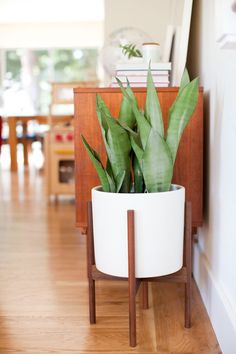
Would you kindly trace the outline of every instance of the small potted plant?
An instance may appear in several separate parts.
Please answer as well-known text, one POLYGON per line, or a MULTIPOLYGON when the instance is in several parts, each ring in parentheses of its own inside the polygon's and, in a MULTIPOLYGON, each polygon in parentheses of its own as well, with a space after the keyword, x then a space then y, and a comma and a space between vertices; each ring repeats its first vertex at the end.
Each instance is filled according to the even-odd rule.
POLYGON ((160 61, 161 53, 160 48, 160 44, 156 42, 146 42, 142 44, 142 50, 139 50, 135 44, 131 43, 123 45, 120 45, 121 50, 122 48, 122 52, 129 60, 131 59, 140 60, 141 58, 143 62, 144 61, 148 63, 151 61, 155 63, 160 61))
POLYGON ((135 58, 142 58, 142 54, 140 50, 139 50, 135 44, 131 43, 122 45, 120 45, 121 50, 122 48, 122 52, 126 57, 127 55, 128 59, 135 58))
POLYGON ((120 84, 123 95, 118 118, 113 119, 106 104, 98 94, 96 104, 97 114, 107 154, 107 160, 104 167, 98 155, 90 146, 82 135, 84 145, 99 176, 101 185, 92 189, 93 218, 95 259, 97 269, 111 275, 128 277, 127 227, 126 213, 128 209, 133 209, 135 213, 135 261, 136 277, 141 278, 159 276, 174 273, 182 267, 183 257, 183 238, 185 191, 184 187, 171 184, 177 151, 182 134, 192 115, 195 110, 198 98, 198 79, 190 81, 186 69, 183 75, 178 94, 175 101, 169 110, 168 125, 165 133, 162 114, 158 97, 149 67, 147 82, 147 92, 144 110, 139 108, 134 94, 129 85, 125 88, 120 84))

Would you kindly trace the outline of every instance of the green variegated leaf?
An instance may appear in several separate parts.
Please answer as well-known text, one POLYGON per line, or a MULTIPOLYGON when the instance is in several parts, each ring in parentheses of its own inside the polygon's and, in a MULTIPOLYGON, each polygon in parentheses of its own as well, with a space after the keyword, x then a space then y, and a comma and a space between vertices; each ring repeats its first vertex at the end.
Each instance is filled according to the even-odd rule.
POLYGON ((138 127, 140 132, 140 136, 142 144, 143 149, 145 149, 145 148, 148 138, 151 128, 150 124, 147 120, 143 113, 139 111, 139 110, 133 99, 130 97, 123 86, 121 81, 117 78, 116 78, 119 85, 124 96, 128 99, 132 106, 133 112, 135 116, 138 127))
MULTIPOLYGON (((119 114, 119 118, 118 118, 120 122, 126 124, 128 127, 133 128, 136 122, 132 107, 132 106, 129 99, 123 93, 122 101, 119 114)), ((129 83, 127 85, 126 92, 133 102, 137 105, 137 101, 136 98, 131 89, 129 83)))
POLYGON ((116 177, 116 193, 119 193, 120 191, 125 178, 126 171, 124 170, 125 171, 120 171, 116 177))
POLYGON ((182 134, 192 115, 195 110, 197 104, 198 96, 198 79, 194 79, 194 80, 187 84, 180 92, 170 110, 169 113, 168 125, 166 141, 170 149, 172 155, 173 163, 175 160, 179 144, 182 134))
POLYGON ((105 103, 102 99, 100 95, 97 94, 96 97, 96 110, 98 119, 100 126, 105 147, 107 152, 109 151, 109 145, 107 141, 107 134, 108 130, 107 117, 111 117, 110 113, 105 103))
POLYGON ((126 131, 117 121, 111 118, 106 117, 107 123, 109 127, 107 135, 107 141, 109 146, 109 150, 107 152, 109 160, 110 161, 113 174, 117 186, 116 176, 122 171, 126 171, 125 176, 123 184, 121 188, 121 192, 128 192, 130 188, 130 182, 131 184, 130 175, 130 155, 131 145, 128 133, 126 131))
POLYGON ((110 188, 110 192, 114 192, 112 193, 116 192, 116 187, 115 182, 112 176, 111 177, 107 171, 105 171, 107 178, 110 188))
POLYGON ((134 192, 137 193, 143 193, 144 189, 144 183, 142 171, 140 165, 136 156, 137 155, 134 155, 133 159, 133 163, 134 181, 134 192))
POLYGON ((137 136, 130 135, 130 139, 132 148, 139 162, 140 166, 141 166, 141 162, 143 157, 144 151, 143 151, 141 143, 140 138, 137 134, 137 136))
POLYGON ((134 94, 130 85, 130 83, 127 77, 127 84, 126 91, 129 96, 133 101, 134 103, 135 101, 138 108, 138 105, 136 97, 134 94))
POLYGON ((114 179, 111 165, 109 158, 107 158, 106 169, 106 170, 110 177, 114 179))
POLYGON ((142 143, 141 142, 140 135, 136 132, 131 129, 127 126, 121 123, 120 123, 124 129, 128 131, 130 135, 130 139, 132 148, 139 162, 141 163, 141 162, 143 155, 142 143))
POLYGON ((125 122, 121 122, 120 120, 117 120, 117 123, 124 129, 128 132, 132 133, 133 134, 137 134, 136 131, 135 131, 128 126, 125 122))
POLYGON ((160 106, 159 100, 153 80, 151 72, 150 66, 149 66, 147 78, 147 93, 145 107, 145 115, 152 127, 152 128, 158 132, 160 136, 164 137, 164 128, 162 114, 160 106))
POLYGON ((123 95, 118 121, 112 117, 109 110, 101 96, 97 95, 96 104, 97 113, 107 154, 107 165, 105 171, 97 153, 91 148, 82 136, 84 145, 96 169, 102 184, 103 190, 113 192, 132 192, 141 193, 145 191, 150 192, 161 192, 169 190, 173 173, 173 167, 178 147, 183 131, 196 107, 198 95, 198 84, 196 79, 190 82, 187 70, 185 70, 181 81, 180 88, 176 99, 169 112, 169 117, 166 141, 164 137, 164 130, 161 110, 159 101, 149 68, 147 80, 147 93, 145 107, 145 112, 139 110, 136 98, 129 84, 125 90, 119 79, 117 79, 123 95), (131 183, 131 164, 133 173, 134 184, 131 183))
POLYGON ((153 128, 150 133, 146 148, 144 152, 141 166, 146 187, 148 192, 161 192, 169 190, 173 173, 173 163, 170 151, 168 146, 165 141, 153 128))
POLYGON ((188 83, 189 85, 190 80, 188 72, 186 68, 185 68, 181 79, 180 88, 180 92, 188 83))
POLYGON ((100 112, 100 111, 104 111, 103 112, 106 116, 111 117, 111 113, 110 113, 109 109, 106 104, 102 98, 99 94, 96 94, 96 110, 100 112))
POLYGON ((82 134, 82 139, 83 143, 92 162, 98 174, 102 187, 104 192, 110 192, 110 187, 109 182, 107 178, 106 171, 105 171, 98 155, 90 146, 82 134))
MULTIPOLYGON (((188 72, 186 68, 185 68, 182 76, 179 90, 177 96, 170 109, 171 112, 171 110, 174 111, 175 109, 175 105, 180 94, 184 87, 188 84, 189 84, 190 80, 188 72)), ((169 113, 168 121, 168 125, 169 125, 169 121, 170 115, 169 113)))
POLYGON ((136 106, 132 105, 138 128, 143 149, 145 149, 146 144, 150 133, 151 127, 144 114, 139 111, 136 106))
MULTIPOLYGON (((121 188, 121 192, 127 192, 130 187, 130 160, 129 156, 131 147, 130 140, 128 134, 123 127, 119 125, 118 121, 111 117, 111 115, 105 103, 99 95, 97 95, 97 114, 99 122, 101 127, 103 138, 107 153, 108 157, 109 168, 107 171, 110 177, 114 176, 118 176, 121 170, 126 170, 123 186, 121 188), (111 168, 112 173, 108 172, 111 168)), ((116 177, 113 177, 116 185, 117 185, 116 177)))

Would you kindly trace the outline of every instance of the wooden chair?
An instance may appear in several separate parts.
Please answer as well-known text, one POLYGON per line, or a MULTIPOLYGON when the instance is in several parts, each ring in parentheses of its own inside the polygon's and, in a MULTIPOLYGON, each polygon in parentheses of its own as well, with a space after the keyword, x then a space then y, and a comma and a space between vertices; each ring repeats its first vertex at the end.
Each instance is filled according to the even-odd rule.
POLYGON ((95 85, 95 82, 52 82, 51 85, 52 89, 51 94, 51 103, 49 109, 49 114, 48 118, 49 130, 46 135, 45 144, 45 165, 48 196, 53 195, 56 197, 61 194, 75 194, 73 179, 74 173, 74 141, 73 126, 74 122, 73 118, 74 104, 74 97, 73 88, 80 86, 88 86, 95 85), (64 177, 60 178, 63 169, 66 171, 73 171, 63 174, 69 176, 69 182, 66 184, 64 177), (61 121, 54 119, 60 117, 61 121), (70 140, 69 140, 65 137, 70 137, 70 140))
MULTIPOLYGON (((28 123, 25 121, 21 122, 17 122, 16 127, 15 125, 16 135, 16 144, 21 143, 23 146, 24 165, 28 166, 28 157, 29 149, 31 145, 34 141, 37 141, 37 137, 35 132, 29 133, 28 130, 28 123), (20 124, 21 128, 20 131, 17 129, 20 124)), ((9 123, 8 118, 2 118, 1 116, 1 125, 0 129, 1 131, 0 140, 1 140, 0 145, 5 144, 10 144, 9 131, 8 134, 5 130, 5 126, 9 125, 9 123)))
MULTIPOLYGON (((73 89, 77 87, 95 87, 97 84, 97 82, 91 81, 76 81, 72 82, 51 82, 51 102, 49 108, 49 125, 52 126, 53 124, 53 116, 55 115, 59 115, 72 114, 73 116, 74 110, 74 96, 73 89)), ((72 122, 67 122, 70 123, 72 122)))

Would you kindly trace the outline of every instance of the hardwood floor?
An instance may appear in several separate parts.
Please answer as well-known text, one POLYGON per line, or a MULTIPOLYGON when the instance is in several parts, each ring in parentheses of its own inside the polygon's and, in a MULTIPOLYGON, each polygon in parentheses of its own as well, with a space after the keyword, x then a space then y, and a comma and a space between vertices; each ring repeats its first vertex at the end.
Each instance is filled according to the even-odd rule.
POLYGON ((88 296, 86 268, 85 236, 74 228, 75 220, 74 203, 64 199, 57 205, 47 203, 44 179, 42 175, 34 169, 24 173, 21 168, 17 175, 5 170, 0 172, 0 341, 0 354, 17 353, 22 354, 61 353, 66 354, 107 353, 112 354, 123 353, 162 354, 166 353, 199 354, 217 354, 221 352, 196 286, 193 286, 193 324, 191 329, 184 329, 183 297, 184 293, 183 285, 167 284, 150 284, 150 308, 143 311, 139 305, 139 294, 137 298, 137 334, 138 344, 135 349, 128 347, 128 288, 126 282, 97 282, 97 325, 90 325, 88 314, 88 296))

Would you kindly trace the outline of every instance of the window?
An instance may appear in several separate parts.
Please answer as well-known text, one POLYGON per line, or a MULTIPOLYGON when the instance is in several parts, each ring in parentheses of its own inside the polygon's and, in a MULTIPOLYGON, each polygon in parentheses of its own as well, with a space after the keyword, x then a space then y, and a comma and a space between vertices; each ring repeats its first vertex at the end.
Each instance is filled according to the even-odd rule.
POLYGON ((4 111, 8 114, 27 114, 42 113, 47 114, 50 101, 50 82, 55 81, 61 82, 82 81, 97 81, 98 52, 98 48, 78 48, 74 49, 57 49, 33 50, 27 49, 5 50, 4 59, 5 60, 3 82, 3 99, 4 111))

